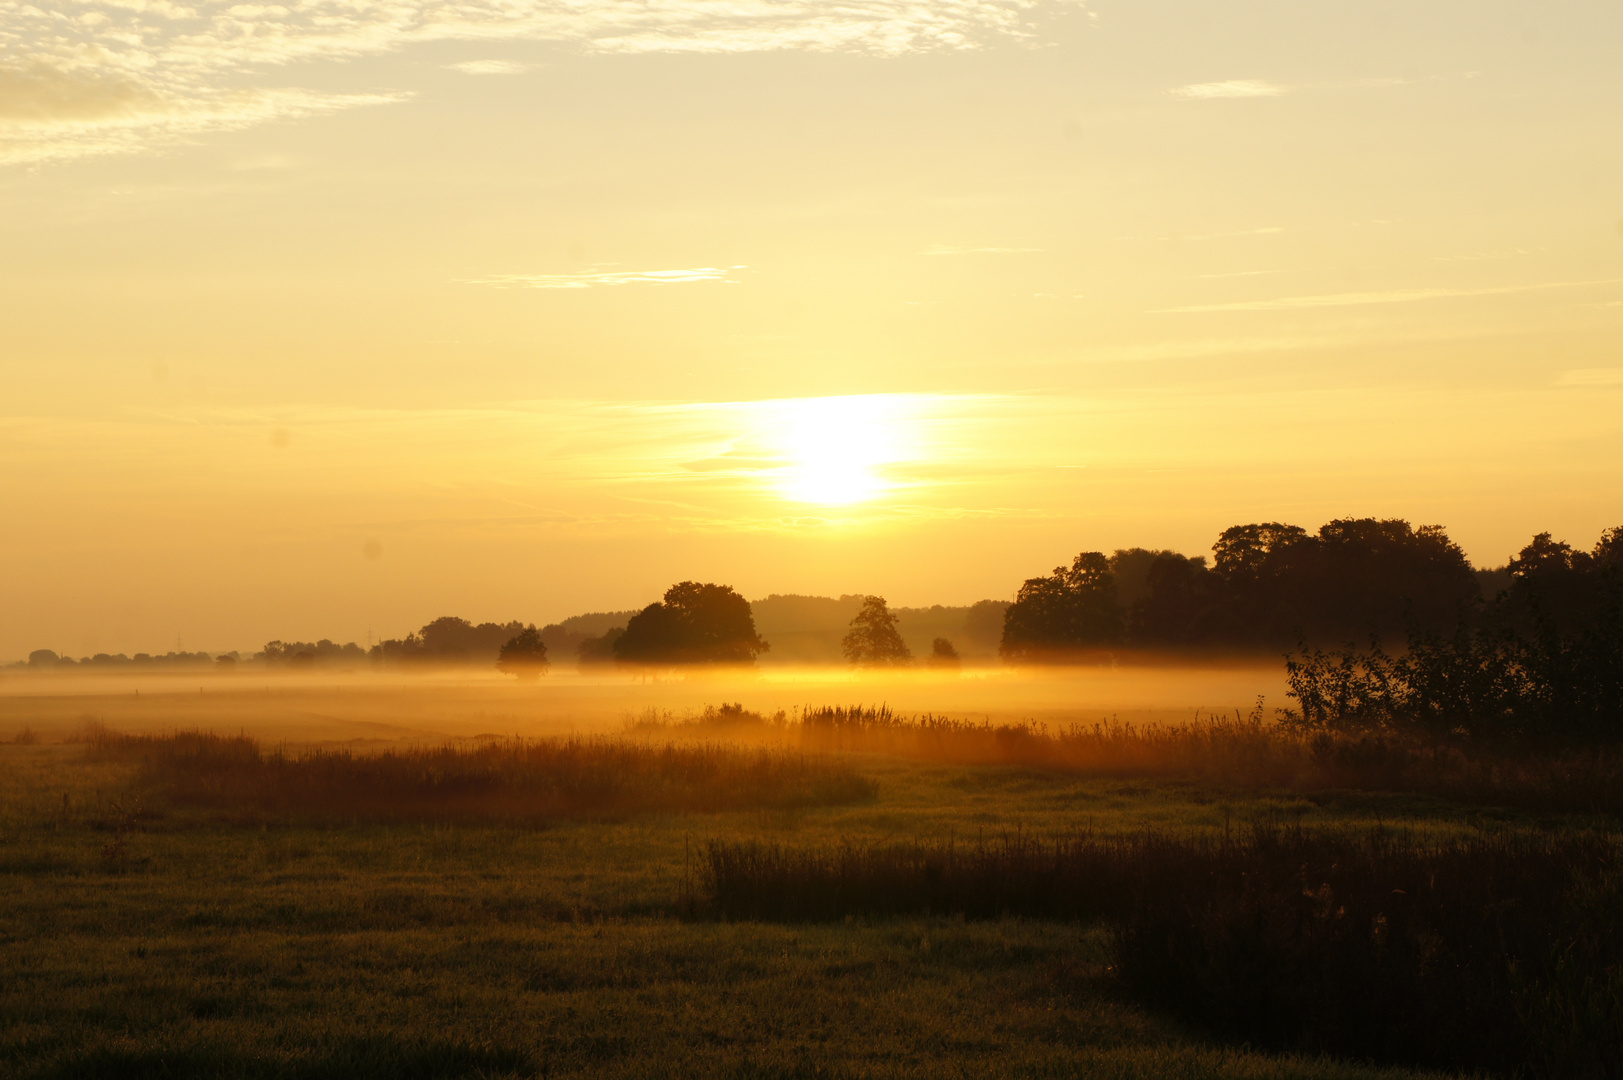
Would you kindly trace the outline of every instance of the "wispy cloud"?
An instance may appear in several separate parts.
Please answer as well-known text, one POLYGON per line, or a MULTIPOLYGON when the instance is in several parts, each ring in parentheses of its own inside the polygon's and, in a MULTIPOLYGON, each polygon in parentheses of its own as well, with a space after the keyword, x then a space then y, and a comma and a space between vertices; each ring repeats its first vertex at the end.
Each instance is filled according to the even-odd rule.
POLYGON ((529 69, 529 65, 510 60, 492 59, 464 61, 445 65, 447 69, 470 75, 502 75, 519 74, 529 69))
MULTIPOLYGON (((837 51, 892 56, 924 51, 975 49, 999 40, 1041 41, 1047 21, 1083 6, 1083 0, 966 0, 921 4, 906 0, 867 0, 852 5, 826 0, 524 0, 302 0, 297 4, 179 0, 44 0, 0 6, 0 162, 31 162, 168 145, 196 134, 320 111, 400 99, 404 94, 322 94, 309 90, 251 87, 262 69, 318 60, 339 61, 441 41, 537 41, 598 53, 735 53, 780 50, 837 51)), ((520 65, 504 60, 474 60, 451 66, 470 74, 510 74, 520 65)))
POLYGON ((930 256, 945 256, 979 254, 1013 254, 1040 253, 1043 249, 1024 247, 981 247, 942 245, 935 245, 921 253, 930 256))
POLYGON ((1269 82, 1258 80, 1230 80, 1186 85, 1168 91, 1169 96, 1187 99, 1250 98, 1280 96, 1286 92, 1286 88, 1269 82))
POLYGON ((1216 304, 1194 305, 1152 310, 1149 314, 1263 311, 1269 311, 1404 303, 1446 298, 1501 295, 1545 290, 1616 284, 1623 279, 1604 279, 1589 281, 1537 283, 1525 285, 1471 289, 1443 288, 1344 293, 1290 297, 1216 304))
MULTIPOLYGON (((0 164, 30 164, 70 158, 126 152, 147 147, 176 144, 206 132, 233 130, 271 121, 403 100, 406 93, 336 94, 297 89, 257 89, 221 91, 178 89, 151 78, 112 71, 58 66, 36 60, 22 68, 0 68, 0 164)), ((0 36, 3 40, 4 14, 0 9, 0 36)))
POLYGON ((464 283, 504 288, 567 289, 583 289, 598 286, 651 283, 656 284, 689 283, 715 281, 733 283, 728 275, 748 267, 740 265, 726 268, 703 267, 686 269, 639 271, 598 271, 570 274, 530 275, 501 275, 469 280, 464 283))

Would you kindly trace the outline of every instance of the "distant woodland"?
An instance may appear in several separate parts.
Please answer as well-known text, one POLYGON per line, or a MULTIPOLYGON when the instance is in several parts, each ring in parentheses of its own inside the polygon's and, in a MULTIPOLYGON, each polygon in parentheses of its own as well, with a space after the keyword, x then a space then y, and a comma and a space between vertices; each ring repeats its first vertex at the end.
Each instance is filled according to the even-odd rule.
POLYGON ((264 668, 413 668, 473 666, 532 678, 553 667, 661 666, 687 663, 921 665, 1065 662, 1132 650, 1148 652, 1275 655, 1296 647, 1342 647, 1374 639, 1391 642, 1464 630, 1531 634, 1540 628, 1587 634, 1611 617, 1623 568, 1623 530, 1610 529, 1587 551, 1539 534, 1500 568, 1476 569, 1440 526, 1414 527, 1400 519, 1338 519, 1313 530, 1276 522, 1234 526, 1218 536, 1209 557, 1140 548, 1081 552, 1068 564, 1023 582, 1012 601, 986 600, 965 607, 889 608, 882 597, 854 594, 833 598, 778 593, 750 602, 724 584, 681 582, 642 610, 586 613, 542 626, 517 621, 476 623, 455 616, 438 617, 413 633, 364 648, 354 642, 272 640, 254 655, 173 652, 163 656, 98 654, 76 660, 42 648, 14 668, 231 668, 240 663, 264 668))

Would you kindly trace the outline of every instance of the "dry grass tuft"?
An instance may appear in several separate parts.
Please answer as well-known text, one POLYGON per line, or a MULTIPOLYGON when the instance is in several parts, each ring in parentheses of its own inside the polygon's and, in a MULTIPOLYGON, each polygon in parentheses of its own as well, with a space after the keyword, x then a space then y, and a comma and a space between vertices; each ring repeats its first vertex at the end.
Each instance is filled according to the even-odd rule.
POLYGON ((928 715, 907 720, 884 707, 808 707, 798 723, 783 728, 789 738, 806 750, 875 752, 959 764, 1008 764, 1117 777, 1194 778, 1234 787, 1308 791, 1357 790, 1428 794, 1461 801, 1547 811, 1604 814, 1623 814, 1623 755, 1605 748, 1538 754, 1465 750, 1391 733, 1357 735, 1298 731, 1264 718, 1261 700, 1249 716, 1218 717, 1188 724, 1148 727, 1111 723, 1073 725, 1058 733, 1034 723, 992 725, 928 715))
POLYGON ((91 759, 139 762, 135 785, 170 806, 200 808, 242 815, 302 819, 400 820, 405 819, 538 820, 578 816, 611 817, 648 812, 714 812, 753 807, 791 807, 847 803, 873 797, 874 782, 820 756, 708 744, 653 746, 612 739, 504 740, 471 747, 449 745, 358 755, 345 750, 265 751, 251 738, 194 732, 160 736, 138 736, 96 731, 87 749, 91 759))

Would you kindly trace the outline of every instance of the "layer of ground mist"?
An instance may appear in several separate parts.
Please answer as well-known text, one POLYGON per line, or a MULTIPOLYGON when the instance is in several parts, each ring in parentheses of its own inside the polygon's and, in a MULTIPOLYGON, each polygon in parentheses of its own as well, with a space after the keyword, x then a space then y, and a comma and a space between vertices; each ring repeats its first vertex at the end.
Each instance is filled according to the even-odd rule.
POLYGON ((687 715, 719 701, 734 701, 765 715, 828 702, 882 702, 907 715, 929 713, 1001 723, 1032 721, 1056 727, 1111 718, 1143 725, 1173 722, 1248 709, 1259 694, 1283 704, 1283 667, 1272 659, 1177 666, 1100 665, 1028 671, 1001 668, 969 669, 960 674, 920 671, 862 673, 843 668, 678 671, 647 674, 553 672, 536 683, 522 684, 497 673, 463 669, 413 674, 325 671, 302 674, 256 672, 134 675, 0 674, 0 740, 27 728, 53 742, 94 720, 121 731, 155 733, 184 729, 232 731, 271 741, 381 745, 400 740, 434 741, 488 734, 531 737, 610 732, 651 708, 687 715))

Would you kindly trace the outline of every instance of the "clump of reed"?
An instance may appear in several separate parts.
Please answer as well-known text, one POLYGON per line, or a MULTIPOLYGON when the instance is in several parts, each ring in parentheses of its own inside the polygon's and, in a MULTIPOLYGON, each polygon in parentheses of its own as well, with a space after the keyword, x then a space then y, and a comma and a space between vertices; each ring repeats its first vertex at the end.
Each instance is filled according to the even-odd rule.
POLYGON ((905 719, 885 706, 808 707, 785 730, 808 750, 877 752, 961 764, 1004 764, 1065 770, 1094 775, 1200 779, 1231 786, 1309 791, 1370 790, 1427 794, 1463 801, 1547 811, 1623 814, 1623 754, 1604 747, 1535 753, 1444 745, 1404 733, 1307 731, 1265 718, 1261 699, 1248 715, 1216 716, 1182 724, 1144 727, 1112 722, 1070 726, 1058 732, 1036 723, 980 723, 931 715, 905 719))
POLYGON ((747 709, 740 703, 723 703, 719 706, 706 704, 701 713, 683 715, 667 710, 648 708, 635 718, 627 718, 626 731, 633 734, 714 735, 722 736, 772 732, 784 730, 788 723, 787 714, 781 710, 770 716, 747 709))
POLYGON ((649 745, 612 739, 503 740, 472 746, 448 745, 391 750, 371 756, 321 748, 300 752, 263 748, 252 738, 191 731, 153 737, 101 731, 94 732, 86 752, 94 759, 138 762, 134 785, 167 805, 282 818, 388 820, 411 819, 538 820, 576 816, 617 816, 653 812, 715 812, 757 807, 790 807, 849 803, 874 796, 875 783, 842 764, 802 753, 709 745, 649 745))
POLYGON ((916 914, 1106 920, 1115 926, 1113 974, 1143 1001, 1225 1036, 1254 1044, 1435 1067, 1545 1076, 1617 1076, 1623 1069, 1623 861, 1613 840, 1588 834, 1484 834, 1460 841, 1427 842, 1396 832, 1314 832, 1263 824, 1239 837, 1188 837, 1154 832, 1119 838, 1084 836, 1045 841, 1016 835, 985 842, 794 850, 756 843, 711 843, 706 852, 703 900, 719 918, 794 921, 916 914))

